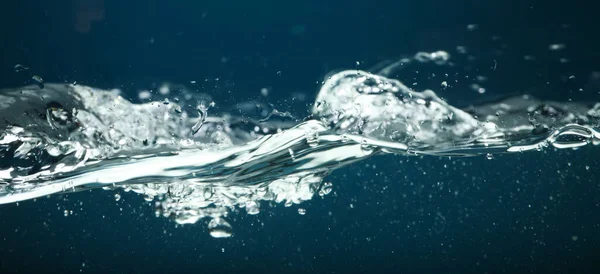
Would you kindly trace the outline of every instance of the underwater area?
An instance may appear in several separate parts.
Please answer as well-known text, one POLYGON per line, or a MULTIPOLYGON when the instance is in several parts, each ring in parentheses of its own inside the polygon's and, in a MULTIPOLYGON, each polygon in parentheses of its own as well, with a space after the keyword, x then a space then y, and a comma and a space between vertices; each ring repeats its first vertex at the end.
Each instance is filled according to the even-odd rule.
POLYGON ((43 1, 26 0, 6 3, 1 11, 2 28, 0 89, 0 273, 419 273, 596 273, 600 268, 600 184, 597 180, 600 148, 600 48, 595 21, 597 4, 572 1, 373 1, 137 1, 93 0, 43 1))

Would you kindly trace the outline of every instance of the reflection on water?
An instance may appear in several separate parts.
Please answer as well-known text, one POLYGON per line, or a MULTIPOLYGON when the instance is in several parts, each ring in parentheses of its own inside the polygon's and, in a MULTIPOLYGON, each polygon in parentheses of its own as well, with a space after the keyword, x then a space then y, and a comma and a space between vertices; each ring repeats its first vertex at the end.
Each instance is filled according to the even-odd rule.
POLYGON ((89 87, 47 83, 43 89, 35 86, 0 91, 0 203, 10 203, 57 193, 63 193, 96 188, 112 189, 121 188, 141 194, 156 206, 156 214, 172 218, 180 224, 193 223, 205 217, 211 218, 209 229, 214 237, 227 237, 232 234, 231 226, 224 218, 234 208, 245 208, 248 214, 259 214, 262 201, 274 201, 289 206, 331 192, 331 183, 322 181, 332 170, 367 157, 383 153, 411 155, 458 156, 484 155, 490 159, 495 154, 554 148, 573 148, 600 142, 600 131, 596 129, 600 116, 600 103, 546 102, 524 95, 461 109, 449 105, 431 90, 414 91, 399 81, 386 77, 400 66, 413 61, 443 64, 449 60, 446 52, 418 53, 414 58, 384 65, 373 73, 358 70, 344 71, 331 75, 323 85, 313 106, 311 119, 296 123, 291 114, 272 110, 265 119, 254 119, 229 113, 211 116, 206 107, 215 104, 206 96, 182 94, 177 102, 165 101, 134 104, 120 97, 118 91, 107 91, 89 87))

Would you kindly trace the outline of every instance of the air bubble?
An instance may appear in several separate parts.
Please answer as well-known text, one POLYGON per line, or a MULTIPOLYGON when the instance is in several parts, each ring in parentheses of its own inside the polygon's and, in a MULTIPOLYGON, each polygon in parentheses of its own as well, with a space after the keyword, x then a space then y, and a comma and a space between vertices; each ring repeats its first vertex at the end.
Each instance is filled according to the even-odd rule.
POLYGON ((39 88, 42 89, 44 88, 44 82, 42 78, 43 77, 37 76, 39 75, 35 75, 31 77, 33 78, 32 79, 39 88))
POLYGON ((317 132, 309 131, 305 133, 305 137, 307 142, 311 147, 315 147, 317 146, 319 141, 318 138, 318 134, 317 132))
POLYGON ((215 238, 227 238, 232 236, 233 232, 231 225, 225 220, 223 218, 217 217, 209 221, 208 228, 211 236, 215 238))
POLYGON ((325 182, 321 187, 320 191, 319 189, 319 194, 320 196, 324 196, 328 194, 332 191, 333 185, 331 182, 325 182))
POLYGON ((248 214, 253 215, 259 214, 260 210, 259 204, 255 201, 248 201, 245 206, 246 210, 248 214))

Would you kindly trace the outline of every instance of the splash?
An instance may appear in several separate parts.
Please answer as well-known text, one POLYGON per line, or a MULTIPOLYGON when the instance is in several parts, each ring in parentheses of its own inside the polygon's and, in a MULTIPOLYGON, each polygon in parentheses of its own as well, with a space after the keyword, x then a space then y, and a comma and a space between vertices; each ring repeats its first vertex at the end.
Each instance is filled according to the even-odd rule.
MULTIPOLYGON (((108 91, 83 86, 48 84, 42 89, 35 86, 0 90, 0 203, 11 203, 58 193, 66 193, 98 188, 109 190, 120 188, 142 194, 148 202, 154 202, 157 216, 171 217, 179 224, 195 223, 204 218, 210 218, 209 229, 214 237, 231 237, 231 227, 224 218, 232 211, 242 207, 249 214, 258 214, 263 201, 273 201, 290 206, 330 192, 331 184, 323 180, 333 170, 356 161, 382 153, 410 155, 459 156, 487 155, 553 148, 571 148, 600 143, 600 104, 548 102, 524 95, 463 109, 456 108, 444 101, 433 90, 414 91, 399 81, 386 77, 401 64, 397 62, 383 67, 375 74, 359 70, 343 71, 333 75, 323 84, 312 109, 312 118, 299 123, 269 119, 274 113, 283 117, 294 117, 289 113, 273 111, 264 119, 238 117, 228 113, 210 117, 204 107, 196 113, 190 98, 181 104, 160 102, 134 104, 120 96, 118 91, 108 91)), ((416 61, 443 64, 450 58, 442 52, 422 53, 402 62, 416 61)))

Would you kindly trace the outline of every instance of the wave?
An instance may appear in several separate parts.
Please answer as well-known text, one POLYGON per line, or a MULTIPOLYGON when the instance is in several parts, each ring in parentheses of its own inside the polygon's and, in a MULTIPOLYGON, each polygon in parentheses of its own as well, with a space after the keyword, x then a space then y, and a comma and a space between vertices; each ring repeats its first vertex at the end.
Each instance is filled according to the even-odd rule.
MULTIPOLYGON (((332 75, 324 82, 312 108, 312 116, 297 123, 291 114, 272 110, 266 119, 253 119, 228 113, 210 115, 210 104, 205 97, 198 99, 189 94, 178 101, 162 101, 134 104, 120 96, 119 92, 69 84, 49 84, 0 90, 0 203, 11 203, 58 193, 66 193, 98 188, 111 189, 121 188, 144 195, 146 201, 155 201, 157 215, 173 218, 179 224, 194 223, 205 217, 212 218, 209 227, 214 237, 227 237, 231 235, 231 227, 224 218, 232 210, 244 207, 249 214, 259 214, 261 201, 273 201, 290 205, 311 199, 315 195, 325 195, 331 191, 331 184, 322 180, 335 169, 365 158, 384 153, 461 157, 546 149, 551 147, 561 149, 600 144, 600 103, 543 101, 527 95, 515 96, 462 109, 453 107, 430 90, 416 91, 387 76, 400 65, 396 62, 378 68, 377 73, 355 70, 342 71, 332 75), (283 119, 270 119, 272 115, 283 119)), ((416 54, 410 61, 444 63, 449 57, 442 52, 416 54)))

